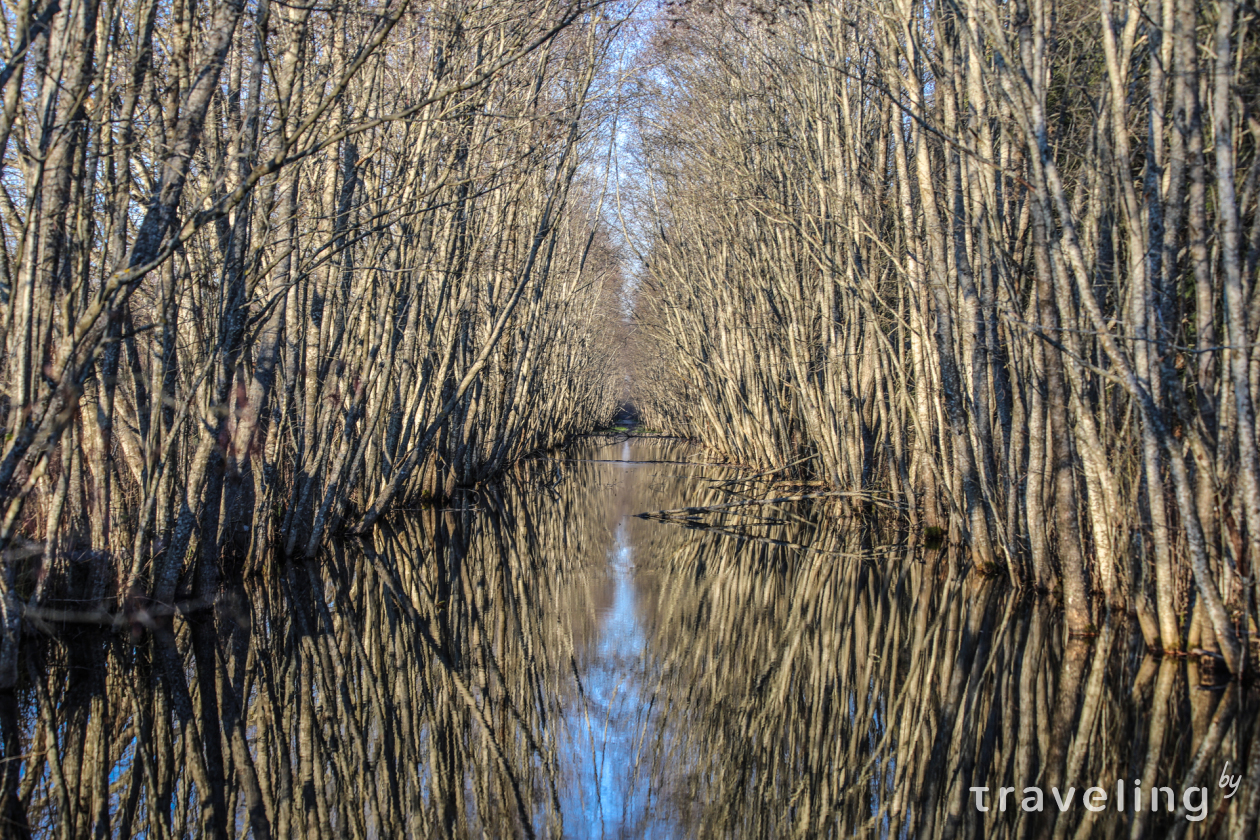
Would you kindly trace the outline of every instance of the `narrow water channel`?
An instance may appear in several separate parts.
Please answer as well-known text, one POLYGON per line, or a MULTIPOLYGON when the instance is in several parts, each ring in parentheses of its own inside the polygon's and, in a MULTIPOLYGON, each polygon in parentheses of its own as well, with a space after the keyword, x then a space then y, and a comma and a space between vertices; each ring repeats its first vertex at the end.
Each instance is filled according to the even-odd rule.
POLYGON ((1117 619, 1091 639, 1066 639, 1054 610, 979 575, 951 576, 943 551, 914 545, 889 523, 856 521, 822 502, 751 506, 656 521, 635 513, 737 502, 735 472, 706 465, 697 450, 666 440, 595 438, 555 459, 532 461, 496 487, 467 492, 447 509, 407 512, 363 543, 341 543, 315 563, 287 565, 277 581, 247 581, 208 610, 128 632, 54 626, 23 650, 23 683, 0 707, 4 762, 21 768, 4 794, 2 836, 539 837, 858 837, 1244 836, 1258 804, 1217 785, 1226 761, 1237 771, 1255 727, 1255 691, 1217 685, 1198 659, 1154 659, 1131 627, 1117 619), (1134 788, 1169 788, 1157 807, 1134 808, 1134 788), (1042 810, 1025 810, 1026 787, 1043 790, 1042 810), (1121 807, 1117 780, 1130 792, 1121 807))

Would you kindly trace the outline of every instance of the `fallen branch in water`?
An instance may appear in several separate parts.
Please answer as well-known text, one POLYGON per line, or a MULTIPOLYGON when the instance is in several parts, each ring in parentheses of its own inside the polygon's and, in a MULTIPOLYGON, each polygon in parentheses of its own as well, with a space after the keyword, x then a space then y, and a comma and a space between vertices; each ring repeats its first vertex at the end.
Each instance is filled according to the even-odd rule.
POLYGON ((739 467, 736 465, 707 462, 693 462, 670 460, 618 459, 594 459, 572 458, 538 458, 537 460, 584 463, 647 464, 693 466, 720 467, 739 467))
POLYGON ((753 505, 769 505, 813 499, 841 497, 858 498, 894 509, 902 509, 904 505, 866 492, 858 491, 821 491, 767 499, 756 499, 719 505, 662 510, 636 514, 638 518, 648 519, 655 518, 667 518, 680 515, 686 515, 717 511, 753 505))
POLYGON ((154 619, 169 617, 179 614, 189 614, 215 605, 222 597, 217 596, 208 598, 192 598, 171 604, 151 603, 115 613, 102 609, 73 610, 26 606, 22 605, 22 617, 36 625, 69 624, 88 624, 116 628, 128 627, 137 624, 150 629, 155 628, 154 619))
MULTIPOLYGON (((857 553, 815 548, 791 541, 749 534, 735 530, 705 523, 694 519, 658 518, 661 522, 680 526, 699 531, 709 532, 739 540, 765 544, 777 547, 793 549, 801 552, 821 554, 846 559, 871 560, 904 548, 906 544, 900 543, 876 548, 866 552, 857 553)), ((640 518, 652 518, 644 514, 640 514, 640 518)))

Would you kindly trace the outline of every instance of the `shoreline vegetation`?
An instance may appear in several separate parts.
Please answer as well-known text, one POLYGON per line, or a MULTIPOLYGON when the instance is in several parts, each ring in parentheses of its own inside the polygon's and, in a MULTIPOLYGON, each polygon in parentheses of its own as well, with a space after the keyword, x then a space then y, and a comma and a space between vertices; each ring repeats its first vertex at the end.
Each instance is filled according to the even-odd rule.
POLYGON ((396 501, 444 495, 614 417, 625 386, 611 374, 620 335, 620 266, 601 209, 605 186, 588 164, 607 145, 598 134, 609 115, 605 55, 621 25, 595 1, 543 0, 475 5, 456 2, 277 4, 262 0, 34 0, 5 11, 6 59, 0 76, 2 183, 0 422, 4 431, 0 470, 0 688, 14 684, 21 611, 70 592, 85 610, 210 596, 223 578, 270 569, 275 557, 314 556, 333 535, 367 532, 396 501))
POLYGON ((367 534, 389 511, 441 499, 590 430, 641 428, 698 442, 718 458, 812 489, 895 504, 928 539, 965 548, 970 568, 1061 599, 1070 635, 1093 635, 1111 610, 1135 616, 1152 651, 1205 651, 1237 676, 1254 669, 1260 551, 1260 470, 1255 403, 1260 393, 1260 112, 1256 10, 1235 0, 1040 0, 621 3, 579 0, 276 5, 266 0, 31 0, 6 13, 6 59, 0 75, 0 342, 0 687, 14 685, 23 609, 43 606, 115 611, 211 597, 225 578, 271 572, 280 558, 312 557, 339 536, 367 534))
MULTIPOLYGON (((1069 638, 1056 611, 1043 600, 978 575, 948 578, 913 545, 875 562, 835 561, 837 556, 869 556, 885 543, 878 530, 810 524, 818 509, 790 503, 750 518, 718 512, 704 531, 621 517, 625 511, 724 504, 723 477, 741 481, 737 470, 629 468, 608 464, 622 446, 588 440, 564 482, 541 494, 550 465, 537 463, 479 493, 461 492, 452 506, 390 521, 363 540, 334 541, 319 559, 288 562, 273 578, 230 581, 216 615, 194 614, 135 639, 93 628, 27 640, 19 702, 0 703, 4 767, 15 768, 5 815, 12 836, 117 836, 239 836, 246 825, 252 838, 397 837, 941 837, 1253 837, 1260 804, 1252 774, 1229 800, 1215 784, 1227 759, 1236 774, 1259 725, 1257 692, 1232 682, 1209 689, 1201 662, 1146 654, 1131 622, 1106 619, 1096 640, 1069 638), (1208 819, 1196 824, 1154 802, 1154 790, 1209 785, 1208 819), (1082 802, 1088 788, 1128 779, 1126 807, 1091 811, 1082 802), (639 634, 607 619, 620 597, 633 597, 639 634), (633 573, 609 563, 610 546, 632 546, 633 573), (1024 811, 1025 784, 1045 789, 1044 812, 1024 811), (1074 805, 1061 812, 1051 792, 1074 788, 1074 805), (989 786, 985 812, 976 809, 974 786, 989 786), (1021 788, 1000 810, 1001 785, 1021 788), (1134 810, 1136 780, 1148 793, 1134 810)), ((686 459, 691 447, 653 440, 630 443, 644 460, 686 459)))
POLYGON ((894 3, 680 4, 641 54, 633 101, 643 187, 634 199, 651 223, 640 247, 644 267, 636 299, 636 408, 651 427, 705 442, 738 463, 783 467, 841 489, 886 494, 906 504, 917 525, 968 549, 975 569, 1000 573, 1018 588, 1059 594, 1069 634, 1092 635, 1110 610, 1136 615, 1151 650, 1206 650, 1236 674, 1253 669, 1258 613, 1255 564, 1260 561, 1260 475, 1255 404, 1260 392, 1260 158, 1260 51, 1254 6, 1223 0, 1033 0, 894 3))

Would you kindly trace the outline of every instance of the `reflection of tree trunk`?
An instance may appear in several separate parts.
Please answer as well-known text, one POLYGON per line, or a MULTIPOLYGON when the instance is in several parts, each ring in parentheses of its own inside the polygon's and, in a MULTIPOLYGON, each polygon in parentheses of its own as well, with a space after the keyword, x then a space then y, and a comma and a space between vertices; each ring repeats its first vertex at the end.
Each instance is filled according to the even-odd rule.
MULTIPOLYGON (((926 837, 1151 834, 1175 823, 1164 813, 1085 814, 1081 801, 1086 786, 1141 774, 1145 788, 1215 766, 1237 742, 1242 762, 1254 735, 1208 691, 1187 700, 1177 661, 1138 660, 1122 627, 1105 625, 1094 645, 1072 637, 1057 657, 1053 613, 988 581, 943 579, 944 569, 871 526, 816 527, 809 520, 835 521, 842 508, 796 502, 725 509, 730 493, 653 466, 634 468, 579 460, 565 463, 566 480, 540 493, 532 478, 554 482, 554 463, 524 464, 521 483, 489 488, 320 555, 319 563, 286 565, 280 586, 252 583, 201 618, 183 617, 143 646, 112 643, 69 650, 55 638, 30 666, 38 710, 0 708, 3 756, 22 755, 21 777, 0 774, 0 801, 38 826, 53 812, 69 815, 64 834, 213 835, 238 818, 252 836, 321 837, 340 827, 347 835, 518 836, 540 828, 550 837, 581 829, 588 816, 568 809, 596 783, 617 785, 627 814, 604 811, 607 831, 644 836, 660 829, 697 838, 867 832, 926 837), (635 617, 644 636, 644 661, 612 665, 617 702, 592 681, 591 667, 604 667, 605 611, 612 602, 608 549, 615 532, 632 546, 635 617), (623 514, 684 504, 708 509, 709 528, 671 528, 623 514), (627 714, 635 766, 591 768, 608 720, 610 743, 624 735, 627 714), (1042 814, 1022 813, 1023 785, 1047 791, 1042 814), (1169 741, 1187 711, 1216 717, 1169 741), (1061 815, 1049 789, 1075 787, 1075 804, 1061 815), (989 786, 989 813, 975 810, 972 786, 989 786), (999 785, 1018 788, 1005 813, 996 810, 999 785)), ((1232 833, 1244 824, 1255 795, 1245 782, 1225 819, 1232 833)))
MULTIPOLYGON (((1033 768, 1039 766, 1038 758, 1047 758, 1045 750, 1039 749, 1036 730, 1038 719, 1038 675, 1046 658, 1047 637, 1046 624, 1040 611, 1033 611, 1028 622, 1027 634, 1016 657, 1020 663, 1019 681, 1016 696, 1020 710, 1018 738, 1015 747, 1013 780, 1027 780, 1036 778, 1033 768)), ((1031 822, 1026 820, 1021 823, 1017 836, 1021 840, 1026 840, 1032 830, 1031 822)), ((987 778, 986 782, 990 784, 1001 784, 1001 779, 987 778)))
POLYGON ((5 825, 7 834, 17 840, 28 840, 32 836, 25 805, 19 794, 19 780, 22 768, 22 750, 17 697, 12 691, 0 691, 0 770, 0 819, 5 825))
MULTIPOLYGON (((234 777, 238 778, 244 795, 246 812, 254 838, 264 840, 271 836, 267 810, 274 812, 274 805, 267 809, 253 760, 250 754, 237 689, 229 677, 223 654, 203 644, 202 651, 214 658, 216 691, 219 707, 215 712, 222 716, 222 729, 228 733, 227 739, 230 744, 230 766, 234 777)), ((233 645, 232 659, 242 663, 248 654, 244 647, 244 638, 233 645)), ((202 626, 202 635, 210 637, 214 630, 214 626, 202 626)), ((200 678, 201 690, 206 691, 208 679, 200 678)), ((233 633, 233 639, 239 638, 240 633, 233 633)), ((202 666, 199 652, 199 673, 202 666)))
POLYGON ((1234 825, 1240 826, 1235 836, 1242 837, 1254 836, 1258 821, 1260 821, 1260 749, 1256 746, 1260 736, 1260 724, 1253 719, 1249 733, 1250 757, 1238 795, 1246 797, 1238 802, 1239 813, 1235 815, 1234 825))
MULTIPOLYGON (((1173 684, 1178 670, 1176 661, 1170 657, 1161 661, 1153 695, 1147 706, 1150 710, 1149 725, 1146 730, 1146 754, 1140 777, 1148 794, 1155 785, 1164 783, 1161 777, 1161 760, 1165 747, 1165 736, 1169 715, 1173 684)), ((1149 812, 1136 813, 1129 835, 1134 840, 1145 835, 1145 828, 1149 819, 1149 812)))
MULTIPOLYGON (((1220 748, 1227 732, 1232 729, 1239 708, 1238 687, 1231 683, 1221 695, 1210 724, 1182 778, 1179 790, 1184 791, 1195 786, 1204 787, 1206 799, 1212 796, 1214 783, 1219 784, 1219 778, 1214 773, 1220 753, 1220 748)), ((1168 836, 1174 840, 1180 840, 1190 825, 1190 820, 1178 819, 1168 836)), ((1221 825, 1223 815, 1214 816, 1214 822, 1217 827, 1221 825)), ((1178 814, 1185 816, 1184 800, 1179 806, 1178 814)), ((1233 797, 1239 795, 1235 790, 1233 797)))
MULTIPOLYGON (((217 718, 209 721, 216 741, 210 746, 214 758, 207 762, 207 746, 196 718, 181 655, 170 632, 156 632, 153 637, 153 651, 159 663, 161 679, 166 690, 174 717, 173 723, 182 743, 182 766, 186 766, 194 783, 205 794, 200 797, 199 830, 216 838, 226 834, 221 761, 217 718)), ((201 706, 204 720, 214 715, 214 694, 212 690, 208 698, 203 695, 201 706)))
POLYGON ((994 587, 986 585, 974 600, 969 599, 967 626, 961 631, 957 660, 938 726, 938 734, 923 796, 925 802, 931 803, 921 824, 921 835, 930 836, 935 826, 935 816, 939 810, 943 818, 939 836, 954 837, 962 822, 966 790, 955 784, 941 785, 944 779, 962 780, 971 777, 976 759, 983 759, 991 743, 989 739, 982 740, 978 747, 971 746, 965 734, 971 727, 972 716, 980 714, 976 708, 983 679, 976 676, 976 672, 987 670, 993 650, 991 646, 995 631, 993 624, 997 617, 989 607, 994 587), (931 806, 942 799, 944 803, 940 809, 931 806), (967 651, 969 645, 974 645, 974 651, 967 651))
MULTIPOLYGON (((1091 647, 1089 640, 1069 636, 1058 669, 1058 686, 1049 729, 1049 743, 1043 767, 1041 788, 1047 791, 1057 787, 1065 793, 1068 786, 1077 781, 1069 776, 1068 758, 1074 741, 1082 680, 1091 647)), ((1059 837, 1069 829, 1068 817, 1056 809, 1047 811, 1047 817, 1039 834, 1040 838, 1059 837)))

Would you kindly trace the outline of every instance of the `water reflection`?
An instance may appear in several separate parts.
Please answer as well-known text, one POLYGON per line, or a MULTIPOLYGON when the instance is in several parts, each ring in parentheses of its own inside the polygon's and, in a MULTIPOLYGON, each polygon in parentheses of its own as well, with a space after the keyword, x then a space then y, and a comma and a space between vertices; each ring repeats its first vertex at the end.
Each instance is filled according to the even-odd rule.
POLYGON ((703 457, 671 441, 604 441, 557 461, 533 462, 498 488, 471 493, 450 509, 409 514, 363 543, 346 543, 312 564, 287 566, 278 580, 234 589, 215 608, 153 632, 59 631, 24 649, 25 680, 16 695, 0 695, 0 816, 3 836, 506 837, 972 837, 1255 836, 1260 791, 1254 690, 1209 686, 1197 660, 1154 660, 1122 621, 1103 626, 1094 640, 1065 640, 1055 614, 979 576, 950 577, 959 560, 924 553, 826 503, 757 506, 644 521, 634 512, 732 503, 723 471, 675 463, 703 457), (1167 786, 1184 813, 1151 812, 1149 791, 1167 786), (1244 778, 1229 800, 1217 783, 1226 760, 1244 778), (1085 789, 1099 786, 1109 795, 1103 811, 1084 808, 1085 789), (1043 811, 1023 811, 1026 786, 1044 790, 1043 811), (1061 812, 1051 791, 1070 789, 1076 798, 1061 812), (1136 780, 1149 795, 1141 812, 1133 807, 1136 780), (1117 809, 1116 781, 1127 780, 1126 809, 1117 809), (1203 806, 1183 791, 1206 786, 1203 806), (973 787, 990 789, 979 812, 973 787), (999 811, 1000 787, 1016 787, 999 811))

